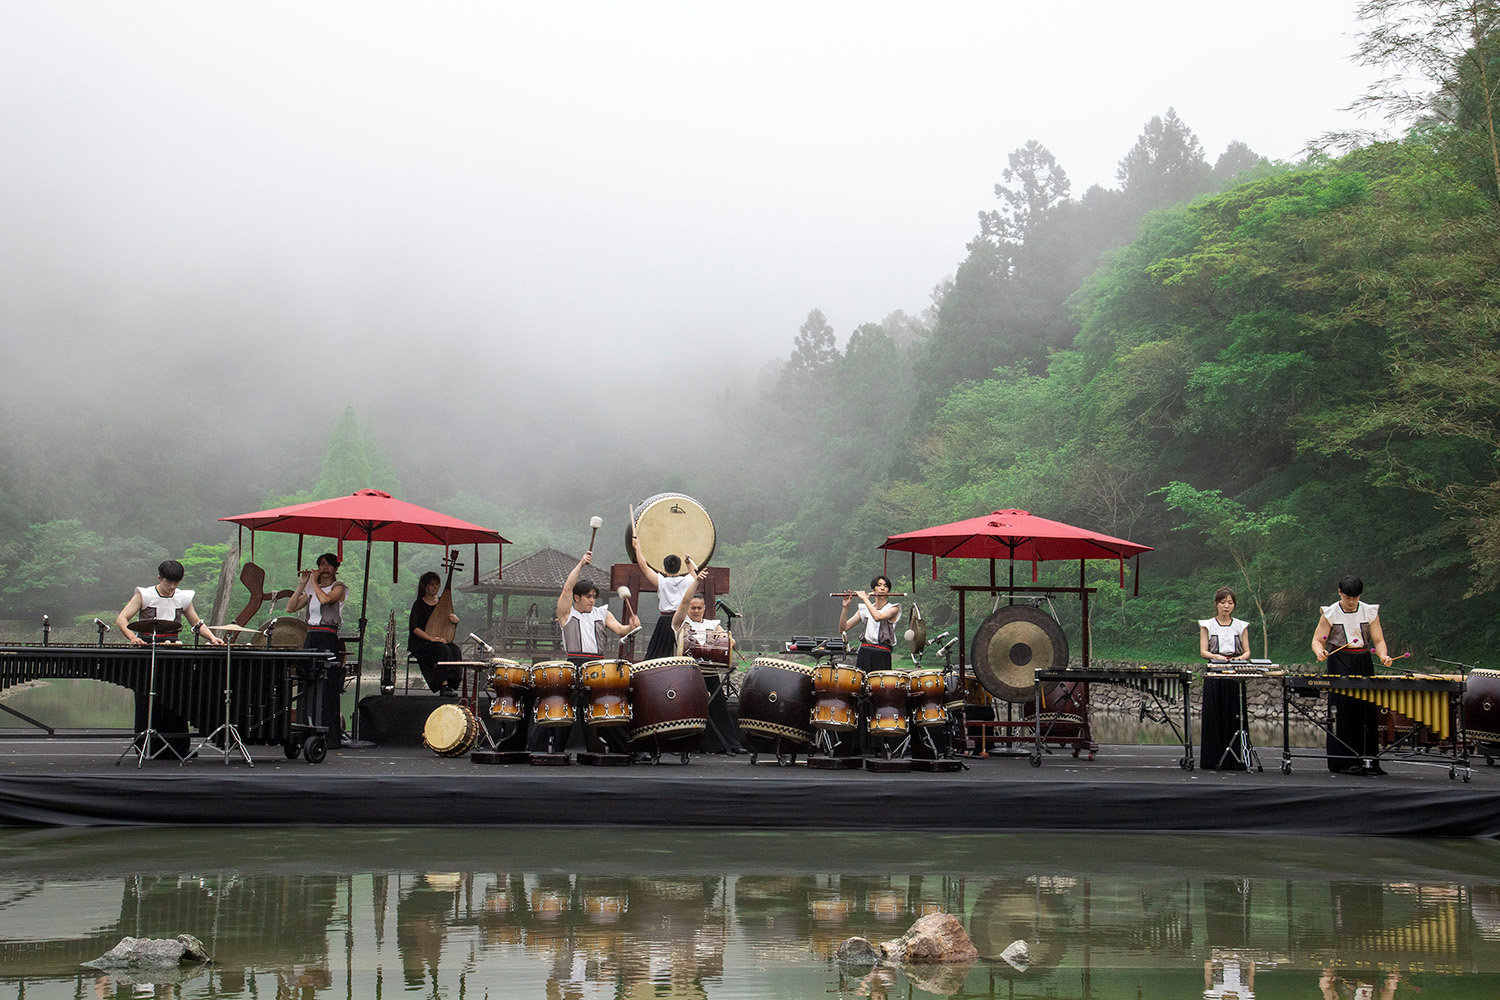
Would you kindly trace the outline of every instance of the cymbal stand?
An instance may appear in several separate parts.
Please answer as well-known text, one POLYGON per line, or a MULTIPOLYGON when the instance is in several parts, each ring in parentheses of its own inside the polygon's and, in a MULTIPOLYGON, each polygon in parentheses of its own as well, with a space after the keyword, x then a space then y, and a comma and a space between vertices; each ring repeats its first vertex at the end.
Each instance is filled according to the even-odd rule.
POLYGON ((212 746, 219 748, 213 741, 222 731, 224 735, 222 748, 224 764, 229 765, 231 749, 238 751, 249 766, 253 768, 254 762, 231 715, 232 643, 225 642, 226 651, 224 697, 224 721, 206 737, 199 744, 189 756, 199 754, 205 747, 212 746))
POLYGON ((185 759, 171 744, 155 730, 153 713, 156 696, 157 661, 157 648, 163 637, 159 633, 151 632, 148 636, 151 649, 148 679, 148 697, 145 729, 137 735, 116 761, 117 767, 125 757, 135 751, 137 756, 137 767, 140 768, 146 759, 153 759, 169 751, 182 763, 185 759), (153 736, 161 745, 154 751, 150 749, 153 736))

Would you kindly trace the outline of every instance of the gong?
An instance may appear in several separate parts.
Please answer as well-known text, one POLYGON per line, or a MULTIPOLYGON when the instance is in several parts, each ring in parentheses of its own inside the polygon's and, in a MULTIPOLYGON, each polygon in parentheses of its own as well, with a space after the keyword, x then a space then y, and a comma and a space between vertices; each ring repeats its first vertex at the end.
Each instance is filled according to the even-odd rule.
POLYGON ((912 620, 907 633, 909 650, 914 662, 921 656, 925 649, 927 638, 927 628, 917 604, 912 602, 912 620))
POLYGON ((1014 605, 1000 608, 981 623, 971 644, 970 659, 974 674, 986 690, 997 697, 1010 702, 1029 702, 1035 699, 1035 669, 1067 667, 1068 649, 1066 637, 1054 618, 1030 606, 1014 605))

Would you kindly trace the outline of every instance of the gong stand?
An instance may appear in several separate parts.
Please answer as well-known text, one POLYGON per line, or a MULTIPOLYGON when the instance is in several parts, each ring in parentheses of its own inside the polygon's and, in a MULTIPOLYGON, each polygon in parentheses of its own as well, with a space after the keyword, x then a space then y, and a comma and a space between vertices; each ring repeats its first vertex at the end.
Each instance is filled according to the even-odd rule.
MULTIPOLYGON (((999 585, 995 583, 993 561, 991 567, 991 585, 952 585, 949 589, 958 595, 959 690, 965 690, 968 647, 966 632, 966 599, 969 592, 1013 595, 1028 594, 1048 596, 1056 594, 1078 594, 1081 600, 1082 665, 1085 670, 1089 668, 1091 656, 1089 605, 1089 596, 1098 590, 1084 585, 1084 563, 1080 560, 1078 587, 999 585)), ((966 707, 959 709, 959 731, 962 735, 962 753, 972 756, 971 739, 968 731, 966 707)), ((1011 570, 1013 579, 1014 569, 1013 564, 1011 570)))

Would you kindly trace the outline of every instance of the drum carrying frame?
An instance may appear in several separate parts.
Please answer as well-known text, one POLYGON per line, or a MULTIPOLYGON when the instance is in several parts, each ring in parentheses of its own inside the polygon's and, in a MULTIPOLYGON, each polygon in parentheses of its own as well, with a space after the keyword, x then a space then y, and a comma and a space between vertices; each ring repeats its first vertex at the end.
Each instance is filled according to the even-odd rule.
MULTIPOLYGON (((1078 594, 1081 600, 1082 666, 1086 671, 1090 666, 1091 652, 1089 597, 1098 589, 1086 586, 1085 561, 1079 561, 1079 585, 1075 587, 1000 585, 996 582, 995 560, 990 560, 990 585, 953 585, 948 588, 958 594, 959 689, 964 691, 968 650, 966 627, 966 599, 969 592, 993 594, 1008 595, 1011 606, 1015 603, 1015 595, 1028 594, 1050 597, 1055 594, 1078 594)), ((981 729, 978 754, 973 751, 966 705, 958 709, 959 725, 963 746, 954 750, 966 756, 991 756, 986 745, 994 738, 983 734, 984 728, 1026 728, 1026 720, 1017 721, 1012 719, 994 723, 975 722, 981 729)), ((1026 750, 1008 751, 1002 756, 1029 756, 1037 738, 1039 720, 1033 719, 1030 724, 1032 734, 1025 736, 1003 736, 998 739, 1026 746, 1026 750)), ((1011 572, 1013 581, 1015 567, 1012 563, 1011 572)))

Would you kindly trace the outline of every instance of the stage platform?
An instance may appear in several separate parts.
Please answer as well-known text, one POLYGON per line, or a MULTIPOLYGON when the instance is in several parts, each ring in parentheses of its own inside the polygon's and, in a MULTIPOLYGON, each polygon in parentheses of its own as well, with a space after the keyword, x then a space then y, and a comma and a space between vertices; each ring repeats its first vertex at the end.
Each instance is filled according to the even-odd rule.
POLYGON ((1446 766, 1394 763, 1385 777, 1332 775, 1319 760, 1299 759, 1291 774, 1281 774, 1278 751, 1268 748, 1264 772, 1183 771, 1180 746, 1103 747, 1092 763, 1056 752, 1034 768, 1024 756, 970 759, 968 770, 952 773, 878 773, 778 765, 772 757, 706 755, 624 767, 485 765, 401 745, 332 750, 321 765, 286 760, 279 748, 253 747, 255 767, 219 756, 114 764, 129 737, 0 738, 0 825, 369 826, 574 826, 749 830, 761 829, 1243 833, 1500 837, 1500 770, 1476 763, 1471 781, 1451 780, 1446 766))

